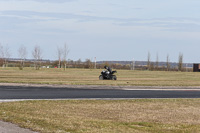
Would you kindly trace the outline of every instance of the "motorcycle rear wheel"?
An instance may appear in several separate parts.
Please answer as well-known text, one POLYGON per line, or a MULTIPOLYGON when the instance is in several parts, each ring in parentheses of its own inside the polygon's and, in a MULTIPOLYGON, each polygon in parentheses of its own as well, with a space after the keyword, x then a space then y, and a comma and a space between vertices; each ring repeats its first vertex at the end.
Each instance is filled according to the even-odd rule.
POLYGON ((117 78, 114 74, 112 77, 112 80, 117 80, 117 78))

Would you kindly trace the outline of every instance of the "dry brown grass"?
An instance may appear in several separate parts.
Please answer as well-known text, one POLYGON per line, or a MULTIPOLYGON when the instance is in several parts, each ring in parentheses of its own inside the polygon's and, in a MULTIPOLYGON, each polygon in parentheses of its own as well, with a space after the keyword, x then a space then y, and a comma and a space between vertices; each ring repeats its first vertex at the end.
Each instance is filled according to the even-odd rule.
POLYGON ((23 127, 30 128, 34 130, 46 133, 50 132, 54 133, 65 132, 79 133, 84 132, 118 132, 150 132, 154 133, 156 132, 160 133, 171 132, 200 132, 200 99, 170 99, 166 100, 162 99, 158 100, 154 99, 148 100, 75 100, 53 101, 29 101, 9 103, 0 103, 0 119, 6 121, 10 121, 18 124, 23 127))
POLYGON ((0 82, 7 83, 21 83, 44 84, 55 84, 78 85, 103 85, 126 86, 200 86, 200 73, 186 72, 176 72, 142 71, 119 70, 118 71, 117 75, 118 79, 117 81, 101 81, 97 78, 100 74, 101 70, 97 69, 98 70, 90 69, 68 69, 65 71, 62 69, 47 69, 35 70, 32 68, 26 68, 22 71, 21 71, 17 68, 0 68, 0 82))

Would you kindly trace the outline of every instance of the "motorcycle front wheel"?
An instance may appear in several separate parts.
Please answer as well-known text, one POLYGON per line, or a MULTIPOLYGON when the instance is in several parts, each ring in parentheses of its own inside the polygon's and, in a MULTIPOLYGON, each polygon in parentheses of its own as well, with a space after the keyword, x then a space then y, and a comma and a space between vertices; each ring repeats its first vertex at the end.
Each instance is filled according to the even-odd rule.
POLYGON ((100 75, 99 78, 99 80, 104 80, 103 75, 100 75))

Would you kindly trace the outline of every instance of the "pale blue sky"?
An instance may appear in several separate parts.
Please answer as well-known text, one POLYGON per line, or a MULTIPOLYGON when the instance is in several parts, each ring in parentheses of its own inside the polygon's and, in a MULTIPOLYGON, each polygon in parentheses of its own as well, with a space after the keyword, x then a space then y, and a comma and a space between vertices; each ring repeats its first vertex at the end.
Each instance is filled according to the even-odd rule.
POLYGON ((61 46, 67 43, 70 49, 70 52, 68 58, 75 60, 80 58, 84 61, 86 58, 93 59, 97 56, 97 60, 131 60, 133 59, 146 61, 148 52, 151 52, 151 60, 155 62, 157 53, 158 53, 160 61, 165 61, 168 53, 171 61, 176 62, 178 61, 178 56, 180 52, 184 54, 184 62, 200 62, 199 46, 200 46, 200 0, 169 0, 165 1, 161 0, 0 0, 0 42, 3 46, 8 44, 13 57, 18 57, 17 49, 22 45, 26 46, 29 52, 28 58, 32 58, 31 53, 32 50, 35 45, 40 45, 43 51, 43 58, 48 59, 56 59, 56 52, 57 46, 61 46))

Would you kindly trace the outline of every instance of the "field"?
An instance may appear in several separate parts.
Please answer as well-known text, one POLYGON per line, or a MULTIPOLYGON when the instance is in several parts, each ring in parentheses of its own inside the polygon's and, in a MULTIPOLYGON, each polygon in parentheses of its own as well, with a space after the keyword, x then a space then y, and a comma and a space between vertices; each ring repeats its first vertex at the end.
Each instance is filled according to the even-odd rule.
POLYGON ((155 133, 168 133, 166 132, 184 133, 182 132, 188 133, 190 132, 195 133, 200 132, 200 115, 199 111, 200 107, 200 99, 167 99, 169 100, 161 99, 147 99, 143 100, 74 100, 52 101, 28 101, 9 103, 0 103, 0 120, 12 122, 17 124, 22 127, 29 128, 35 131, 38 131, 42 133, 65 133, 69 132, 74 133, 95 133, 93 132, 109 133, 113 132, 120 133, 138 133, 142 132, 155 133))
MULTIPOLYGON (((28 101, 18 102, 0 103, 0 120, 11 122, 19 125, 22 127, 45 133, 53 132, 52 133, 88 133, 99 132, 106 133, 115 132, 119 133, 140 132, 159 133, 174 132, 179 133, 186 132, 200 132, 200 115, 199 111, 200 107, 200 99, 138 99, 134 100, 78 100, 42 101, 28 101)), ((124 86, 200 86, 200 73, 184 72, 169 72, 147 71, 141 71, 119 70, 117 74, 118 80, 116 81, 101 81, 97 78, 102 70, 86 69, 68 69, 65 71, 62 69, 47 69, 35 70, 32 68, 26 68, 22 71, 17 68, 0 68, 0 83, 14 83, 37 84, 47 84, 70 85, 101 85, 124 86)))
POLYGON ((45 84, 49 84, 72 85, 102 85, 125 86, 200 86, 200 73, 186 72, 174 72, 152 71, 142 71, 120 70, 116 70, 118 71, 117 75, 118 79, 117 81, 100 81, 98 78, 102 70, 98 69, 68 69, 65 71, 62 69, 54 69, 56 68, 48 69, 35 70, 32 68, 26 68, 22 71, 17 68, 0 68, 0 83, 12 83, 45 84))

